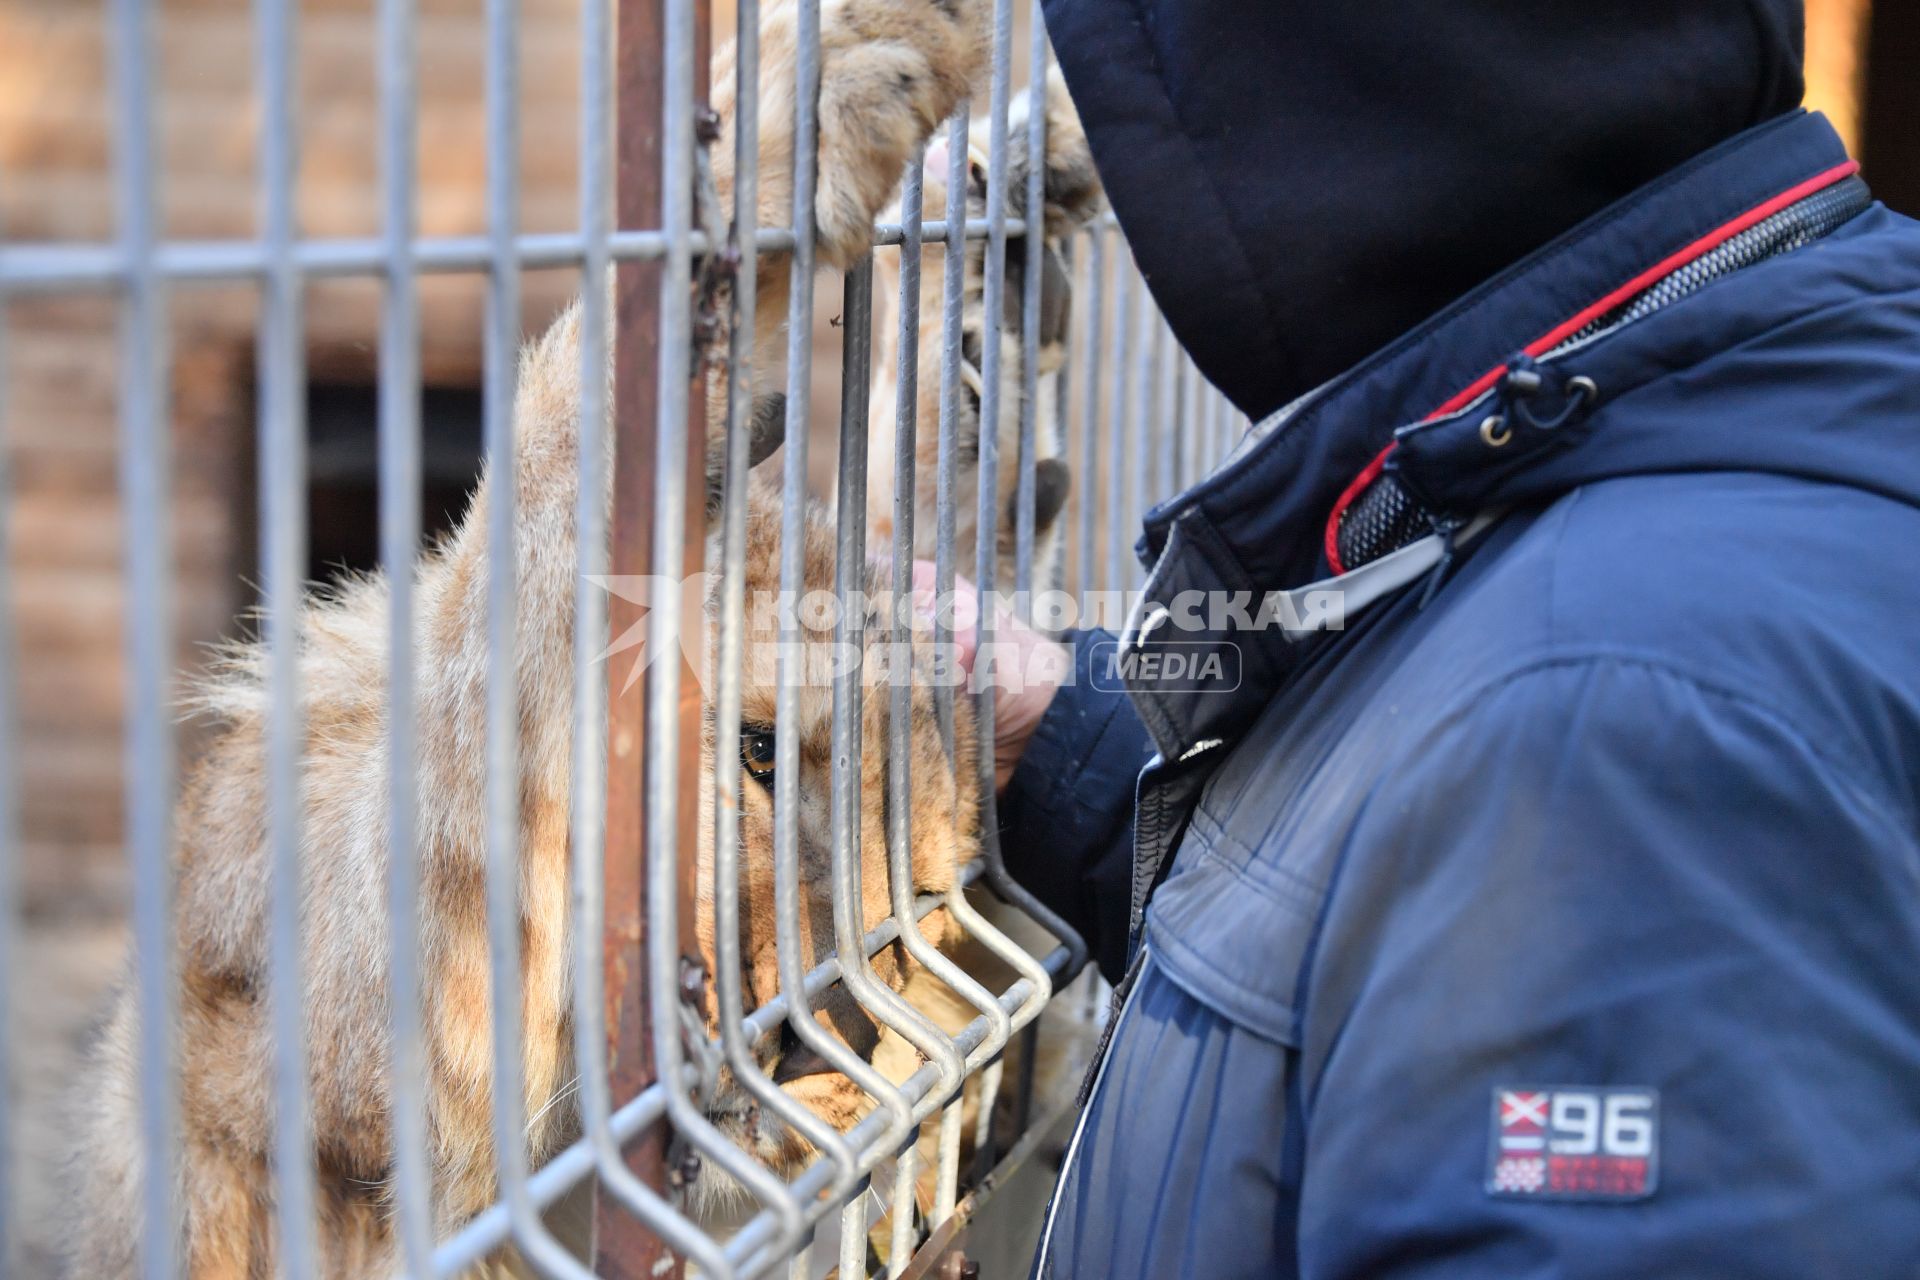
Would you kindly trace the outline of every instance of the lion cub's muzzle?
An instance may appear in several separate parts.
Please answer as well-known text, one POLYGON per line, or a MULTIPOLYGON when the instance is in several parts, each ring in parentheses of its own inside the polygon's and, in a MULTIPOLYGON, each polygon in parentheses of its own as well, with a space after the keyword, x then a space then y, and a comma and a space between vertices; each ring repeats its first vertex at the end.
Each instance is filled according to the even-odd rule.
MULTIPOLYGON (((870 1062, 879 1043, 879 1030, 876 1024, 847 993, 835 989, 821 999, 820 1008, 838 1035, 862 1060, 870 1062)), ((775 1084, 784 1084, 810 1076, 836 1073, 837 1069, 824 1056, 800 1039, 790 1023, 783 1022, 780 1029, 779 1048, 770 1073, 775 1084)))

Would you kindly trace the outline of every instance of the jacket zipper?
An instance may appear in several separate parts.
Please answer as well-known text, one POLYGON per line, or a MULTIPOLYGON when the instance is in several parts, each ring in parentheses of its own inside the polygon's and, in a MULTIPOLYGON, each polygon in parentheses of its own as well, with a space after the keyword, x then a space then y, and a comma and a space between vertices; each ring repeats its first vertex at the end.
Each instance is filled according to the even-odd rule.
POLYGON ((1149 954, 1149 947, 1144 942, 1134 964, 1122 981, 1125 996, 1118 1009, 1109 1020, 1096 1051, 1095 1064, 1070 1144, 1063 1159, 1044 1227, 1034 1268, 1034 1280, 1045 1280, 1052 1238, 1062 1198, 1067 1192, 1069 1177, 1080 1149, 1090 1114, 1111 1057, 1110 1049, 1122 1022, 1133 1005, 1149 954))
MULTIPOLYGON (((1855 175, 1793 203, 1734 236, 1620 303, 1538 357, 1540 366, 1551 365, 1693 295, 1710 284, 1747 267, 1818 242, 1872 206, 1872 194, 1866 182, 1855 175)), ((1436 530, 1435 517, 1396 474, 1388 470, 1349 506, 1338 534, 1341 562, 1351 568, 1375 559, 1436 530)), ((1443 419, 1427 419, 1400 428, 1395 434, 1400 439, 1473 413, 1500 392, 1496 386, 1443 419)))

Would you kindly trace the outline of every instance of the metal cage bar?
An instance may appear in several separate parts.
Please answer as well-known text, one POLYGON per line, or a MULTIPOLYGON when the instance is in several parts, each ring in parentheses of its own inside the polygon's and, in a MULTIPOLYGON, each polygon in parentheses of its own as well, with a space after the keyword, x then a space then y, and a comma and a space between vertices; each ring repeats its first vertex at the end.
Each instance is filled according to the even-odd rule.
POLYGON ((1130 584, 1129 560, 1132 523, 1129 487, 1131 440, 1130 362, 1137 345, 1132 298, 1135 275, 1131 257, 1122 243, 1114 268, 1113 299, 1113 362, 1107 479, 1106 585, 1109 590, 1122 590, 1130 584))
MULTIPOLYGON (((136 265, 125 246, 18 243, 0 248, 0 284, 17 297, 99 292, 125 293, 145 274, 170 284, 203 285, 261 282, 270 270, 268 255, 261 241, 185 240, 154 243, 149 262, 136 265)), ((577 232, 528 232, 511 237, 509 249, 498 251, 488 236, 420 236, 411 241, 415 272, 426 274, 471 274, 489 272, 496 261, 515 265, 522 271, 583 266, 588 252, 587 237, 577 232)), ((303 279, 381 277, 391 262, 385 238, 305 238, 291 247, 292 267, 303 279)), ((668 242, 659 230, 614 230, 605 243, 611 260, 623 263, 658 261, 668 253, 668 242)), ((795 246, 790 228, 762 227, 755 230, 756 245, 763 251, 787 251, 795 246)), ((875 227, 875 247, 898 245, 905 233, 898 223, 881 223, 875 227)), ((714 251, 705 231, 693 231, 688 244, 697 255, 714 251)), ((972 238, 986 237, 986 219, 968 220, 965 233, 972 238)), ((923 237, 937 240, 947 233, 942 223, 923 226, 923 237)), ((1017 234, 1023 225, 1019 219, 1008 220, 1010 234, 1017 234)))
MULTIPOLYGON (((155 260, 160 234, 152 84, 154 48, 150 8, 141 0, 115 0, 111 11, 120 251, 127 268, 121 309, 120 482, 128 595, 125 634, 128 685, 124 759, 129 857, 134 878, 134 927, 140 1032, 141 1159, 148 1170, 172 1168, 178 1137, 172 841, 171 813, 175 788, 171 713, 172 618, 170 489, 169 358, 166 340, 166 287, 155 260)), ((143 1179, 140 1269, 145 1280, 164 1280, 178 1270, 175 1189, 171 1178, 143 1179)))
MULTIPOLYGON (((988 180, 986 190, 989 230, 985 259, 982 309, 984 324, 980 421, 996 428, 1000 421, 1008 227, 1007 209, 1012 17, 1012 0, 994 0, 991 53, 988 180)), ((1011 877, 999 853, 994 753, 976 752, 980 794, 981 858, 994 891, 1052 933, 1068 949, 1067 973, 1077 972, 1085 963, 1086 944, 1060 917, 1011 877)), ((979 654, 990 654, 995 626, 993 598, 998 582, 998 539, 987 532, 998 528, 1000 442, 997 428, 979 432, 978 503, 976 514, 976 634, 979 654)), ((1016 1031, 1032 1021, 1053 992, 1053 973, 1015 945, 1002 956, 1033 988, 1014 1017, 1016 1031)), ((975 722, 981 742, 994 742, 993 686, 976 681, 975 722)), ((1035 28, 1033 67, 1044 68, 1045 37, 1038 9, 1028 15, 1035 28)), ((1032 433, 1031 396, 1024 396, 1019 425, 1022 440, 1032 433)), ((1027 332, 1037 330, 1038 294, 1024 317, 1027 332)), ((976 914, 963 922, 985 939, 993 935, 976 914)), ((1033 364, 1026 365, 1025 387, 1030 389, 1033 364)), ((1029 106, 1043 110, 1037 98, 1029 106)), ((1037 231, 1040 219, 1028 219, 1037 231)))
MULTIPOLYGON (((994 1117, 1003 1086, 1026 1128, 1043 1007, 1086 958, 1085 943, 1010 877, 998 851, 992 751, 976 752, 982 848, 950 890, 916 893, 912 721, 930 702, 949 761, 958 761, 955 689, 897 680, 869 699, 868 662, 914 666, 914 640, 900 603, 914 592, 915 528, 932 518, 935 596, 952 599, 960 503, 974 503, 973 591, 981 655, 1007 624, 995 601, 1010 568, 1015 618, 1028 621, 1042 565, 1063 554, 1082 590, 1135 586, 1131 547, 1140 512, 1220 461, 1236 419, 1172 340, 1109 217, 1070 236, 1071 276, 1085 288, 1058 372, 1041 375, 1049 47, 1038 5, 1028 5, 1024 135, 1011 136, 1016 0, 991 4, 984 210, 969 209, 969 105, 947 122, 947 207, 925 219, 922 150, 912 156, 896 219, 875 229, 874 249, 900 253, 890 546, 868 543, 869 390, 875 383, 871 253, 845 273, 838 453, 826 876, 802 861, 800 744, 776 734, 772 908, 779 993, 750 1009, 743 988, 740 800, 747 493, 754 438, 756 263, 761 253, 790 256, 779 585, 792 597, 808 589, 807 517, 822 42, 820 0, 795 5, 792 214, 788 226, 759 225, 760 3, 739 0, 732 223, 722 229, 700 140, 708 71, 708 0, 592 0, 580 9, 579 228, 530 234, 520 228, 522 25, 519 0, 486 0, 484 230, 476 236, 422 235, 418 0, 381 0, 376 9, 380 226, 367 238, 308 238, 299 225, 298 5, 291 0, 253 0, 261 226, 252 239, 167 240, 160 217, 154 12, 147 0, 112 2, 118 232, 111 244, 0 243, 0 339, 13 300, 100 294, 120 315, 119 476, 128 585, 126 791, 137 954, 142 1157, 151 1171, 178 1167, 174 833, 169 297, 180 288, 242 284, 258 291, 258 456, 264 631, 276 1267, 298 1277, 324 1267, 302 934, 310 879, 306 804, 307 294, 314 281, 360 277, 379 285, 379 556, 389 584, 382 813, 389 964, 386 1042, 394 1254, 408 1275, 452 1275, 511 1247, 541 1276, 667 1276, 687 1261, 705 1278, 800 1274, 817 1229, 845 1278, 868 1271, 867 1235, 886 1236, 888 1276, 923 1272, 913 1253, 922 1227, 947 1240, 974 1205, 965 1180, 1014 1144, 994 1117), (486 276, 481 375, 484 452, 484 869, 496 1204, 439 1239, 423 923, 421 671, 422 282, 436 273, 486 276), (580 390, 568 811, 571 1011, 580 1138, 529 1168, 521 910, 523 729, 518 660, 535 617, 520 602, 517 375, 525 271, 578 272, 580 390), (842 1132, 780 1088, 762 1062, 763 1038, 785 1030, 870 1095, 872 1112, 842 1132), (720 1130, 702 1107, 722 1072, 817 1152, 799 1174, 776 1174, 720 1130), (689 579, 710 555, 718 583, 711 706, 678 656, 710 601, 672 592, 640 612, 601 586, 612 575, 689 579), (943 258, 933 511, 919 511, 922 258, 943 258), (726 1233, 695 1219, 675 1191, 694 1158, 730 1173, 755 1201, 726 1233), (844 997, 918 1055, 892 1080, 814 1015, 844 997), (874 956, 889 946, 957 993, 971 1020, 949 1031, 883 980, 874 956), (1073 515, 1044 547, 1036 523, 1041 463, 1052 450, 1077 460, 1073 515), (961 456, 962 326, 972 305, 981 315, 978 458, 961 456), (1013 974, 997 992, 936 945, 920 923, 937 910, 1013 974), (565 1194, 591 1182, 596 1198, 591 1259, 562 1244, 544 1218, 565 1194), (600 664, 608 638, 642 622, 653 659, 637 692, 600 664), (712 974, 695 960, 695 877, 704 835, 712 848, 712 974), (1037 955, 968 896, 986 889, 1057 940, 1037 955), (866 831, 884 838, 887 919, 869 928, 874 869, 866 831), (724 481, 705 491, 708 420, 725 423, 724 481), (725 303, 726 354, 710 351, 695 300, 725 303), (862 769, 885 759, 885 813, 863 813, 862 769), (830 943, 802 919, 826 888, 832 901, 830 943), (697 770, 708 723, 716 743, 709 797, 697 770), (887 579, 892 611, 870 622, 866 594, 887 579), (865 716, 884 706, 885 742, 866 740, 865 716), (1015 146, 1029 157, 1021 191, 1012 190, 1015 146), (1009 567, 994 535, 1012 527, 1009 567), (1010 251, 1022 285, 1007 296, 1010 251)), ((14 944, 19 842, 8 567, 0 562, 0 948, 14 944)), ((144 1179, 142 1274, 178 1274, 179 1186, 163 1175, 144 1179)), ((806 628, 782 615, 774 694, 777 719, 792 720, 808 677, 806 628)), ((14 1244, 11 1189, 0 1167, 0 1264, 14 1244)), ((993 690, 975 682, 974 731, 993 741, 993 690)), ((934 659, 956 643, 951 615, 935 609, 934 659)), ((0 1096, 0 1150, 17 1116, 0 1096)))
POLYGON ((1083 598, 1098 582, 1095 558, 1099 528, 1094 488, 1101 460, 1098 426, 1102 384, 1100 364, 1105 313, 1103 307, 1107 270, 1105 229, 1097 225, 1085 232, 1086 264, 1087 306, 1076 310, 1081 356, 1076 363, 1080 376, 1080 411, 1078 419, 1079 468, 1074 498, 1077 514, 1077 587, 1083 598))
MULTIPOLYGON (((1139 529, 1152 502, 1154 485, 1153 466, 1157 450, 1152 447, 1156 394, 1162 360, 1163 337, 1150 292, 1135 267, 1133 328, 1138 356, 1131 371, 1135 378, 1128 406, 1131 414, 1130 435, 1135 444, 1124 455, 1130 471, 1125 525, 1130 531, 1139 529)), ((1145 572, 1132 556, 1124 578, 1119 584, 1131 588, 1141 585, 1145 572)))
MULTIPOLYGON (((721 612, 717 634, 715 714, 715 741, 737 741, 741 725, 741 668, 744 656, 746 523, 757 289, 756 238, 740 231, 754 222, 758 201, 758 0, 739 0, 736 51, 736 134, 733 241, 740 256, 732 296, 721 556, 721 612)), ((745 1034, 741 974, 738 834, 742 772, 738 754, 718 750, 714 757, 716 994, 723 1056, 735 1079, 763 1105, 851 1170, 851 1161, 837 1132, 777 1087, 753 1056, 749 1037, 745 1034)), ((798 1198, 786 1187, 775 1187, 770 1194, 779 1234, 765 1245, 767 1254, 803 1252, 810 1228, 798 1198)), ((763 1272, 765 1262, 746 1268, 747 1275, 763 1272)))
MULTIPOLYGON (((655 524, 635 495, 650 492, 660 481, 655 437, 659 429, 664 257, 669 249, 664 216, 667 13, 663 0, 623 1, 616 6, 614 226, 606 234, 613 293, 612 507, 607 570, 616 577, 653 573, 655 524), (655 245, 644 259, 622 259, 614 245, 627 227, 654 228, 655 245)), ((599 996, 604 1038, 599 1046, 582 1046, 589 1061, 604 1059, 608 1107, 659 1082, 652 1039, 647 950, 642 946, 648 902, 644 860, 649 818, 648 684, 630 680, 611 663, 606 667, 605 806, 599 850, 575 850, 599 856, 601 901, 588 904, 602 976, 589 979, 585 997, 599 996)), ((638 1139, 619 1148, 631 1177, 603 1174, 595 1193, 594 1262, 597 1270, 628 1276, 671 1264, 659 1235, 625 1210, 625 1201, 648 1204, 649 1188, 664 1194, 669 1161, 664 1082, 651 1092, 656 1106, 638 1139)), ((639 607, 615 593, 606 603, 608 635, 647 625, 639 607)), ((589 1117, 588 1152, 598 1140, 598 1090, 589 1117)), ((617 1110, 607 1126, 618 1134, 617 1110)))
POLYGON ((258 343, 259 395, 259 471, 269 706, 267 732, 268 842, 270 853, 269 934, 269 1003, 273 1035, 274 1165, 278 1265, 293 1280, 315 1274, 315 1187, 305 1026, 302 760, 305 732, 300 656, 306 550, 306 443, 303 285, 289 258, 297 237, 298 79, 294 48, 294 7, 285 0, 261 0, 255 7, 256 77, 263 101, 259 146, 262 238, 268 258, 258 343))
MULTIPOLYGON (((867 253, 845 275, 843 311, 843 372, 834 577, 838 605, 834 633, 831 787, 831 865, 835 948, 841 962, 843 983, 866 1010, 935 1063, 939 1074, 938 1094, 928 1092, 929 1108, 957 1087, 963 1071, 959 1053, 927 1017, 907 1004, 878 977, 860 943, 864 930, 861 805, 864 705, 867 558, 865 549, 868 397, 872 331, 872 255, 867 253)), ((905 1098, 876 1072, 877 1088, 861 1081, 892 1119, 881 1140, 882 1156, 902 1142, 925 1113, 909 1106, 905 1098)), ((903 925, 903 937, 918 926, 903 925)))
POLYGON ((1046 143, 1045 97, 1048 50, 1045 25, 1037 8, 1030 12, 1029 30, 1026 149, 1027 164, 1021 205, 1031 230, 1021 236, 1023 255, 1020 344, 1021 362, 1021 393, 1018 422, 1015 495, 1016 617, 1030 624, 1036 530, 1039 328, 1045 248, 1044 223, 1044 195, 1046 143))
MULTIPOLYGON (((1015 595, 1017 620, 1031 625, 1036 518, 1040 332, 1045 235, 1045 181, 1047 166, 1047 86, 1049 47, 1042 11, 1035 5, 1029 11, 1026 157, 1026 182, 1021 204, 1029 229, 1020 239, 1024 250, 1020 329, 1021 381, 1018 424, 1014 514, 1016 550, 1015 595)), ((997 825, 985 851, 996 887, 1062 938, 1073 954, 1072 969, 1081 968, 1086 957, 1085 943, 1056 915, 1042 909, 1036 897, 1020 891, 999 857, 997 825)), ((991 1167, 993 1109, 1004 1071, 1005 1058, 994 1058, 981 1074, 975 1161, 984 1168, 991 1167)), ((1016 1110, 1022 1127, 1030 1099, 1031 1069, 1038 1046, 1038 1024, 1029 1020, 1024 1030, 1023 1053, 1016 1110)), ((994 777, 995 764, 988 750, 985 776, 994 777)), ((1057 397, 1065 379, 1056 377, 1053 389, 1057 397)), ((1031 975, 1031 960, 1020 970, 1031 975)))
MULTIPOLYGON (((953 599, 957 576, 956 552, 958 495, 958 406, 963 382, 960 374, 965 276, 965 242, 954 229, 965 209, 969 164, 970 105, 963 102, 947 123, 946 140, 948 163, 946 179, 947 211, 942 284, 942 329, 936 459, 935 601, 953 599)), ((951 681, 936 682, 933 694, 937 723, 946 760, 956 762, 955 689, 951 681)), ((937 651, 952 652, 955 641, 951 612, 935 611, 934 638, 937 651)))
MULTIPOLYGON (((921 931, 911 909, 915 889, 911 861, 913 837, 910 724, 913 702, 913 684, 896 675, 889 682, 888 737, 888 858, 890 903, 895 917, 902 921, 902 940, 911 957, 966 1000, 987 1019, 988 1035, 963 1063, 964 1074, 1005 1045, 1012 1022, 989 991, 939 951, 921 931)), ((911 631, 900 624, 901 603, 912 595, 917 496, 919 314, 922 247, 917 231, 901 247, 894 445, 895 462, 892 548, 892 605, 886 637, 893 660, 911 669, 912 656, 900 654, 901 646, 911 644, 911 631)), ((903 224, 916 229, 922 212, 925 153, 920 147, 909 164, 902 195, 903 224)), ((943 291, 951 285, 958 297, 958 273, 963 266, 961 253, 949 244, 945 261, 952 267, 943 278, 943 291)), ((964 201, 964 184, 949 184, 949 202, 964 201)), ((955 1086, 942 1077, 942 1096, 955 1086)))
MULTIPOLYGON (((11 468, 6 457, 0 455, 0 1046, 14 1043, 14 975, 19 971, 14 933, 20 922, 18 897, 22 857, 19 806, 18 718, 10 525, 13 507, 11 468)), ((14 1166, 16 1145, 13 1097, 16 1085, 12 1061, 0 1054, 0 1273, 9 1272, 17 1251, 14 1166)), ((8 357, 6 290, 0 285, 0 439, 7 429, 6 362, 8 357)), ((0 173, 0 190, 4 190, 4 175, 0 173)))
MULTIPOLYGON (((679 659, 683 593, 669 590, 651 606, 649 647, 657 657, 647 670, 646 964, 654 1070, 665 1085, 668 1116, 678 1137, 750 1182, 769 1182, 745 1155, 730 1147, 693 1103, 683 1072, 683 975, 691 962, 682 954, 681 931, 690 921, 691 858, 683 872, 680 858, 692 845, 694 811, 682 799, 697 798, 697 779, 680 780, 680 761, 698 753, 699 705, 682 699, 683 664, 679 659)), ((662 157, 662 224, 670 245, 661 282, 653 543, 656 576, 684 580, 699 561, 699 541, 689 525, 696 512, 703 442, 691 431, 703 404, 694 394, 691 310, 695 100, 704 96, 704 63, 696 70, 697 28, 704 25, 705 7, 690 0, 667 0, 662 157)), ((721 1278, 734 1273, 715 1243, 679 1230, 706 1275, 721 1278)), ((636 1261, 603 1256, 625 1270, 636 1261)))
POLYGON ((1155 352, 1154 369, 1157 397, 1148 429, 1157 441, 1153 452, 1155 473, 1147 504, 1149 508, 1176 492, 1179 486, 1179 441, 1183 426, 1180 416, 1181 399, 1180 386, 1182 352, 1168 327, 1155 310, 1155 352))
POLYGON ((487 222, 493 251, 484 327, 483 438, 487 463, 485 630, 485 886, 491 1009, 491 1103, 495 1170, 515 1246, 542 1277, 586 1274, 548 1233, 528 1192, 522 1002, 520 879, 519 619, 517 569, 518 484, 515 410, 521 291, 519 273, 508 252, 519 222, 519 8, 517 0, 487 0, 486 169, 487 222))
MULTIPOLYGON (((783 597, 795 601, 806 590, 804 544, 812 338, 814 198, 817 158, 817 113, 820 79, 820 17, 818 0, 800 0, 798 5, 792 205, 794 245, 790 281, 779 582, 783 597)), ((789 993, 787 1021, 797 1039, 870 1094, 893 1088, 814 1020, 802 972, 799 842, 799 744, 792 734, 776 734, 774 830, 776 945, 780 987, 789 993)), ((790 610, 781 620, 776 676, 776 722, 796 720, 801 682, 805 677, 805 634, 790 610)), ((853 1193, 857 1179, 873 1164, 850 1134, 826 1147, 834 1163, 833 1198, 853 1193)), ((904 1104, 895 1109, 903 1122, 904 1104)))
MULTIPOLYGON (((508 1240, 511 1229, 505 1205, 497 1204, 477 1216, 436 1249, 432 1271, 441 1276, 456 1274, 480 1261, 508 1240)), ((593 1172, 593 1154, 584 1138, 561 1151, 527 1179, 528 1195, 536 1207, 546 1210, 593 1172)), ((625 1148, 665 1114, 665 1083, 656 1081, 614 1112, 610 1125, 615 1141, 625 1148)), ((833 1163, 819 1161, 791 1186, 795 1195, 809 1201, 809 1214, 818 1219, 834 1201, 819 1199, 830 1191, 833 1163)), ((745 1018, 742 1029, 749 1042, 776 1029, 789 1017, 791 991, 785 989, 745 1018)), ((839 979, 838 957, 829 957, 804 973, 797 990, 810 1002, 839 979)), ((866 933, 861 943, 869 956, 899 938, 899 921, 890 918, 866 933)), ((924 894, 915 899, 913 914, 918 920, 947 904, 943 895, 924 894)), ((880 1125, 872 1116, 839 1140, 845 1144, 871 1140, 880 1125)), ((933 1075, 925 1069, 902 1087, 903 1094, 916 1099, 924 1093, 933 1075)), ((1017 981, 1000 999, 1002 1009, 1018 1005, 1028 996, 1028 984, 1017 981)), ((981 1036, 971 1027, 955 1039, 964 1053, 976 1047, 981 1036)), ((962 871, 963 887, 975 883, 985 870, 975 862, 962 871)), ((1057 950, 1047 958, 1051 970, 1064 967, 1064 952, 1057 950)))
POLYGON ((382 0, 380 11, 381 128, 386 262, 379 371, 380 545, 389 588, 388 646, 388 925, 390 940, 391 1116, 396 1220, 404 1265, 410 1274, 427 1274, 433 1242, 433 1203, 427 1145, 423 995, 419 953, 418 743, 415 728, 415 628, 414 563, 421 534, 420 318, 413 249, 418 191, 417 23, 414 0, 382 0))

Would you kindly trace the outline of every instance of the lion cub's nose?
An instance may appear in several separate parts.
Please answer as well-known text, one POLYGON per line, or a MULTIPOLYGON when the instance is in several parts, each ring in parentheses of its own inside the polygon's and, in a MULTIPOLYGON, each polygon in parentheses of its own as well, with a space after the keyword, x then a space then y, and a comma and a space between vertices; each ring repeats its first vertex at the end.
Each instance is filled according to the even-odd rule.
POLYGON ((835 1069, 815 1050, 800 1040, 790 1024, 783 1023, 781 1029, 780 1052, 772 1071, 773 1082, 778 1085, 809 1076, 832 1073, 835 1069))

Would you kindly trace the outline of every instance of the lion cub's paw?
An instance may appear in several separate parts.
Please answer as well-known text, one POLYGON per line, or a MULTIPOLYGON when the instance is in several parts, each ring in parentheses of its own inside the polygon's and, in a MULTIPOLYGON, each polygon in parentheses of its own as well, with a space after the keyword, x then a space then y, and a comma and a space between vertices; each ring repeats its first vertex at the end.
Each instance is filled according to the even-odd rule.
POLYGON ((892 196, 915 149, 967 98, 986 61, 986 0, 838 0, 821 10, 823 61, 820 106, 820 156, 816 214, 820 256, 830 265, 843 267, 870 244, 872 223, 892 196))

